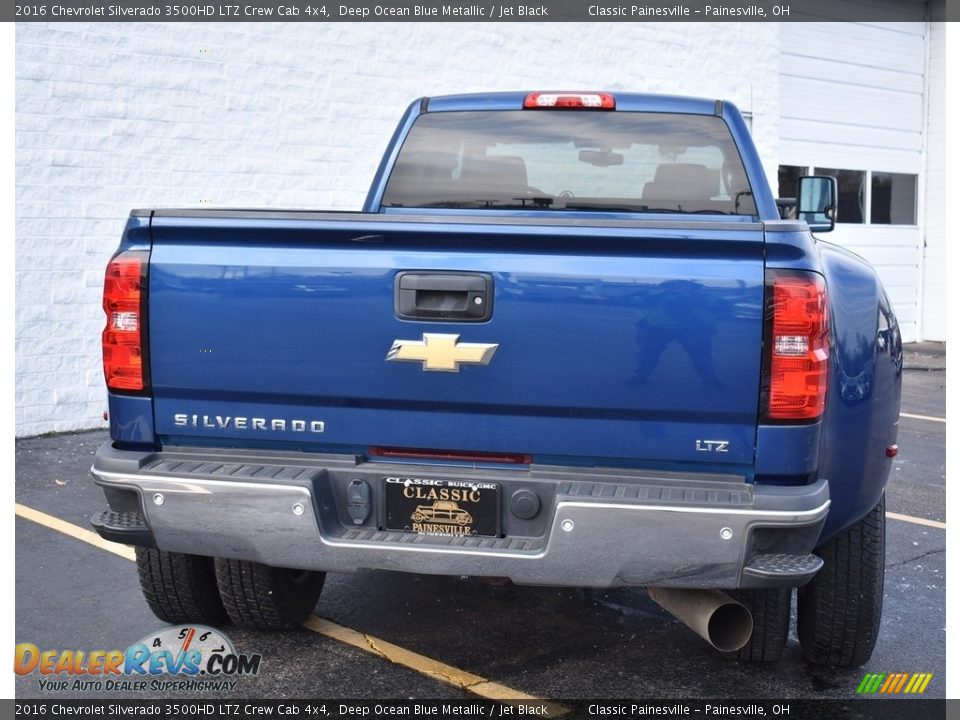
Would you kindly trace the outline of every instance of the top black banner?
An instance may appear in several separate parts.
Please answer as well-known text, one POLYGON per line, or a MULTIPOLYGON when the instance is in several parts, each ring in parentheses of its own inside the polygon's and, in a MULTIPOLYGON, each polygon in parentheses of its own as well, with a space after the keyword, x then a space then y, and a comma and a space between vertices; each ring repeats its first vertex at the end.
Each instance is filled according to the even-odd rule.
POLYGON ((0 21, 35 22, 117 21, 264 22, 661 22, 770 22, 856 21, 899 22, 956 19, 957 0, 936 0, 731 0, 461 0, 237 0, 233 3, 214 0, 37 0, 5 4, 0 14, 0 21))

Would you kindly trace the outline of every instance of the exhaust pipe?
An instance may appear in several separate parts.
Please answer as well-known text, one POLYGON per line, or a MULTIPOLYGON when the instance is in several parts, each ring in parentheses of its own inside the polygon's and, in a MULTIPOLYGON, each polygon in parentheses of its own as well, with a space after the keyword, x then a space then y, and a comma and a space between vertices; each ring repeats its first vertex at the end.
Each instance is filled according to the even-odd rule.
POLYGON ((649 587, 647 590, 650 598, 698 634, 716 649, 722 652, 734 652, 745 646, 750 639, 753 629, 753 621, 750 611, 743 605, 719 590, 707 590, 649 587))

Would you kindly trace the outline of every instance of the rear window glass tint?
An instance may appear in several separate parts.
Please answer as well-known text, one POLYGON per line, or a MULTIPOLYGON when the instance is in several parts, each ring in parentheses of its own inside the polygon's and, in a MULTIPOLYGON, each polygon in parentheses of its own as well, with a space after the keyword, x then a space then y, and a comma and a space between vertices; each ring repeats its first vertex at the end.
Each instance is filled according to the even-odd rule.
POLYGON ((383 203, 387 207, 518 208, 565 210, 605 210, 756 215, 756 208, 744 168, 728 128, 720 117, 662 113, 549 111, 430 112, 418 118, 404 143, 386 188, 383 203))

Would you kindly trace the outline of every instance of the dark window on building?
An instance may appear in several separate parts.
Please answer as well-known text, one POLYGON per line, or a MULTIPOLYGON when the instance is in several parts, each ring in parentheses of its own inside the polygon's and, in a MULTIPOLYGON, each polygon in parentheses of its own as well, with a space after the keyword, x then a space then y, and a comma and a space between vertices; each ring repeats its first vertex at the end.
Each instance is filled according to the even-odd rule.
POLYGON ((872 176, 871 189, 871 223, 881 224, 916 225, 917 176, 909 174, 874 172, 872 176))
POLYGON ((866 172, 862 171, 825 168, 815 168, 813 175, 833 176, 837 179, 838 189, 838 210, 837 223, 865 223, 865 190, 866 172))
POLYGON ((780 165, 778 171, 778 198, 796 198, 798 179, 802 176, 809 174, 806 167, 784 165, 780 165))

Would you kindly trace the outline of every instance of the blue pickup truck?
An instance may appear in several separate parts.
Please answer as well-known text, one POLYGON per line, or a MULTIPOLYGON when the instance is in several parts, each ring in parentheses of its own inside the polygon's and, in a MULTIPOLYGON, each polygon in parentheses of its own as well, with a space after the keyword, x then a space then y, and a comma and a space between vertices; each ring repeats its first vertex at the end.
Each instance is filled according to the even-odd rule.
POLYGON ((870 658, 880 627, 884 569, 884 488, 896 448, 902 364, 898 324, 876 273, 863 259, 810 233, 832 229, 837 187, 832 178, 804 177, 790 203, 774 198, 741 114, 730 102, 637 94, 537 92, 421 98, 401 118, 361 212, 157 209, 133 211, 105 278, 103 352, 112 440, 98 450, 92 472, 109 505, 92 523, 103 537, 135 546, 142 593, 164 621, 285 628, 302 622, 318 601, 326 573, 364 569, 507 578, 518 584, 594 587, 638 586, 719 649, 743 660, 775 661, 786 642, 796 587, 799 643, 812 663, 855 666, 870 658), (787 203, 798 219, 780 218, 787 203))

